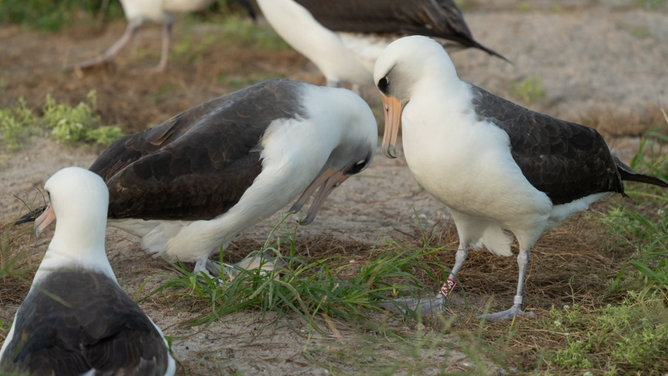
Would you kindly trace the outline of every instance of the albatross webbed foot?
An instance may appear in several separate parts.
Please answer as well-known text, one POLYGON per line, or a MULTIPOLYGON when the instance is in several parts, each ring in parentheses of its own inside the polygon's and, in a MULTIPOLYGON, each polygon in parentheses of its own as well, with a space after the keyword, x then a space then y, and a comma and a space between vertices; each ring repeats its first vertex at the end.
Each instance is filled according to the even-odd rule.
POLYGON ((516 316, 519 317, 535 318, 535 313, 531 311, 529 312, 524 312, 522 309, 522 305, 515 303, 510 309, 500 312, 484 315, 478 316, 478 319, 484 319, 491 322, 506 321, 512 321, 516 316))
POLYGON ((232 265, 223 264, 221 269, 221 265, 208 260, 207 261, 207 269, 212 273, 218 277, 224 276, 226 280, 230 281, 239 275, 242 270, 249 270, 260 269, 267 273, 276 269, 285 268, 286 266, 285 262, 281 259, 266 253, 260 254, 253 254, 245 258, 241 261, 232 265))
MULTIPOLYGON (((212 279, 214 279, 219 275, 216 275, 216 277, 209 272, 209 264, 210 262, 207 257, 207 259, 202 259, 197 261, 194 269, 193 272, 196 276, 199 276, 201 272, 202 273, 212 279)), ((213 274, 218 274, 213 269, 214 273, 213 274)))

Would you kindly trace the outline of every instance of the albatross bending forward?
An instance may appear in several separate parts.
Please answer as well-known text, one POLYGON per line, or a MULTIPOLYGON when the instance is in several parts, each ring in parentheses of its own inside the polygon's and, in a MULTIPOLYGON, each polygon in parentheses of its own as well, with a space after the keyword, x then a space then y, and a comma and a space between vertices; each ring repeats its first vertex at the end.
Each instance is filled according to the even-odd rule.
POLYGON ((84 169, 74 167, 61 170, 47 181, 45 191, 49 194, 51 206, 35 222, 35 228, 38 232, 57 218, 55 234, 38 269, 27 297, 18 310, 9 333, 0 351, 0 374, 22 374, 38 376, 57 375, 61 376, 100 375, 172 376, 175 371, 175 363, 168 351, 166 342, 161 331, 119 286, 105 252, 105 238, 108 198, 108 190, 100 177, 84 169))
POLYGON ((109 225, 120 228, 140 238, 142 247, 150 253, 170 261, 196 262, 195 272, 209 270, 215 274, 217 270, 207 261, 209 256, 228 244, 238 233, 275 213, 300 195, 291 211, 298 212, 314 192, 319 189, 302 224, 309 224, 330 192, 349 177, 365 169, 372 161, 377 145, 377 130, 375 118, 365 101, 349 90, 316 86, 289 80, 269 80, 210 101, 186 111, 147 131, 125 137, 112 145, 91 165, 90 170, 102 176, 110 191, 109 225))
POLYGON ((328 86, 335 86, 345 82, 356 86, 372 84, 374 63, 383 49, 393 40, 399 37, 409 35, 422 35, 434 38, 444 45, 453 45, 460 48, 477 48, 493 56, 505 58, 474 40, 461 12, 453 0, 272 0, 258 0, 258 4, 265 18, 283 39, 317 66, 326 78, 328 86))
POLYGON ((489 320, 511 319, 525 314, 522 310, 523 284, 532 247, 546 230, 556 226, 609 193, 616 192, 624 195, 623 181, 634 181, 668 187, 668 183, 635 172, 612 155, 600 134, 594 129, 531 111, 460 80, 448 55, 438 43, 423 37, 406 37, 391 43, 380 56, 375 66, 374 79, 383 96, 386 120, 383 148, 385 156, 396 158, 395 146, 400 120, 403 124, 403 144, 406 160, 413 175, 424 188, 447 206, 456 225, 460 242, 454 267, 440 294, 444 300, 455 285, 456 276, 466 260, 469 248, 485 247, 495 255, 511 256, 512 234, 519 242, 519 279, 513 305, 509 310, 486 316, 489 320))

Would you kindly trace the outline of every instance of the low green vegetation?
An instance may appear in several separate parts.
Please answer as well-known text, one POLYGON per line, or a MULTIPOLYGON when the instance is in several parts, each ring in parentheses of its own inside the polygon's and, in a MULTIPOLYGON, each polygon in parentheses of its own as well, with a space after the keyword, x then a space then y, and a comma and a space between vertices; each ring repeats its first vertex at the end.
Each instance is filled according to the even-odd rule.
POLYGON ((646 10, 651 11, 656 11, 660 9, 664 6, 665 2, 665 0, 635 0, 635 3, 639 6, 646 10))
POLYGON ((46 101, 39 115, 30 109, 26 101, 22 97, 14 108, 0 109, 0 133, 2 140, 0 147, 13 151, 20 150, 35 136, 49 136, 59 142, 69 144, 87 143, 107 146, 124 135, 119 126, 102 126, 100 117, 95 113, 97 99, 95 91, 91 91, 87 96, 87 101, 82 102, 75 106, 58 103, 50 95, 46 95, 46 101))
POLYGON ((631 34, 635 37, 639 39, 645 39, 650 37, 651 33, 648 29, 644 28, 636 28, 631 30, 631 34))
MULTIPOLYGON (((379 330, 378 326, 365 317, 370 312, 379 310, 378 304, 396 295, 424 296, 426 289, 444 278, 445 272, 432 257, 436 249, 409 249, 374 253, 367 261, 351 263, 348 258, 337 256, 313 260, 297 255, 295 244, 295 231, 278 238, 272 243, 268 242, 257 252, 276 256, 285 266, 269 272, 257 269, 243 271, 230 281, 214 280, 205 275, 194 276, 184 265, 173 265, 179 275, 167 276, 170 280, 151 294, 166 293, 170 296, 176 295, 190 302, 194 300, 204 302, 210 307, 205 314, 190 323, 194 325, 209 324, 225 315, 244 309, 255 309, 264 312, 272 311, 281 314, 294 313, 312 326, 314 316, 323 314, 344 319, 349 322, 361 322, 379 330), (428 271, 440 267, 442 272, 439 276, 429 272, 430 285, 426 286, 414 275, 416 270, 428 271)), ((220 260, 225 260, 222 252, 220 260)))
POLYGON ((58 31, 69 24, 91 21, 100 15, 112 18, 122 17, 123 13, 120 2, 105 0, 1 0, 0 5, 0 24, 16 24, 40 31, 51 32, 58 31))
MULTIPOLYGON (((123 18, 124 14, 120 1, 110 0, 1 0, 0 5, 0 24, 15 24, 35 30, 46 32, 56 32, 68 26, 85 24, 92 25, 99 20, 105 19, 110 20, 123 18)), ((204 14, 208 12, 227 14, 236 13, 245 14, 246 12, 236 0, 217 0, 207 10, 200 12, 204 14)))
POLYGON ((245 17, 234 15, 230 15, 225 18, 222 27, 222 43, 229 44, 241 45, 247 48, 257 48, 269 51, 279 51, 286 50, 290 48, 288 44, 268 25, 260 25, 245 17))
POLYGON ((533 104, 545 98, 546 96, 546 89, 541 79, 536 76, 529 76, 519 82, 512 85, 511 88, 511 95, 520 99, 526 104, 533 104))
POLYGON ((665 297, 658 294, 643 295, 639 293, 630 292, 619 305, 611 305, 593 310, 589 310, 577 305, 551 310, 546 319, 556 340, 563 343, 563 347, 547 354, 546 360, 550 365, 569 370, 602 370, 607 375, 643 374, 647 375, 662 374, 668 370, 668 359, 664 356, 668 350, 668 318, 665 297))

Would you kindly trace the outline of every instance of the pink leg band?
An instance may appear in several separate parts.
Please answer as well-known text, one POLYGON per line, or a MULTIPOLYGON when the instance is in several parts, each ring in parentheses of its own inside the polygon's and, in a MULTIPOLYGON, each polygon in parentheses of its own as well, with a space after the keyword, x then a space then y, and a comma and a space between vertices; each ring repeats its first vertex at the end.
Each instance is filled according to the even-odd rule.
POLYGON ((447 298, 454 289, 457 284, 457 282, 449 278, 448 278, 446 282, 443 284, 439 293, 441 295, 445 298, 447 298))

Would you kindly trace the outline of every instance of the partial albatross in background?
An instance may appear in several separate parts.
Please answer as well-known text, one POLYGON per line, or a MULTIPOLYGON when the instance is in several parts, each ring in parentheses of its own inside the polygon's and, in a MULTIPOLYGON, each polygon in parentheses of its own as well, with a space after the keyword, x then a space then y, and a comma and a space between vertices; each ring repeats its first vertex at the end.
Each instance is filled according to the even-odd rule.
POLYGON ((228 244, 238 233, 275 213, 301 194, 291 211, 298 212, 319 187, 303 224, 309 224, 330 192, 349 177, 364 170, 372 161, 377 145, 377 128, 375 119, 368 105, 357 95, 346 89, 320 87, 289 80, 269 80, 210 101, 184 112, 145 132, 128 136, 111 145, 91 166, 90 170, 102 176, 110 191, 109 225, 120 228, 141 238, 141 246, 150 253, 170 261, 197 262, 194 272, 205 271, 207 264, 212 274, 217 272, 208 261, 209 256, 228 244))
POLYGON ((108 201, 108 190, 100 176, 82 168, 70 167, 59 171, 46 182, 45 190, 49 195, 50 203, 48 208, 35 222, 36 233, 57 218, 55 234, 37 271, 28 295, 17 311, 13 324, 0 352, 0 374, 27 374, 36 376, 59 375, 139 375, 172 376, 175 372, 175 362, 169 354, 166 342, 161 331, 120 287, 108 260, 105 249, 105 237, 108 201))
MULTIPOLYGON (((78 69, 86 69, 109 62, 115 58, 118 54, 133 38, 142 24, 147 21, 163 24, 163 34, 161 58, 154 71, 161 72, 167 67, 172 27, 175 21, 185 14, 203 10, 210 6, 216 0, 120 0, 128 24, 123 35, 99 57, 69 66, 65 69, 71 70, 78 69)), ((237 0, 250 14, 254 19, 255 13, 247 0, 237 0)))
MULTIPOLYGON (((378 59, 373 78, 382 94, 386 115, 383 149, 386 156, 396 158, 395 145, 401 120, 403 124, 403 144, 406 160, 413 175, 424 188, 447 206, 456 225, 460 241, 456 257, 456 263, 436 303, 442 303, 454 286, 457 274, 466 260, 469 247, 479 248, 483 246, 496 255, 511 256, 512 233, 517 239, 519 244, 519 274, 517 292, 511 309, 486 316, 491 320, 507 320, 530 313, 522 312, 523 284, 529 260, 529 251, 545 231, 560 224, 576 213, 585 210, 594 202, 612 192, 624 193, 623 181, 633 181, 668 187, 668 183, 653 177, 637 173, 613 156, 597 130, 531 111, 459 79, 454 66, 448 55, 439 44, 426 37, 404 37, 390 44, 378 59)), ((425 307, 439 307, 427 299, 425 307)))
POLYGON ((452 0, 257 0, 258 4, 265 18, 283 39, 317 66, 326 78, 328 86, 337 86, 342 83, 349 83, 356 86, 372 84, 374 63, 382 51, 392 40, 409 35, 423 35, 433 38, 443 45, 454 45, 460 48, 477 48, 489 54, 506 60, 504 57, 475 41, 459 9, 452 0))

